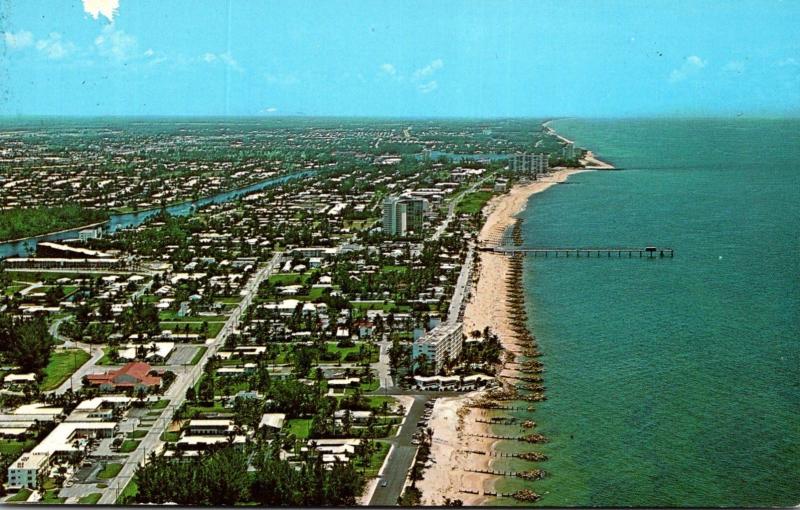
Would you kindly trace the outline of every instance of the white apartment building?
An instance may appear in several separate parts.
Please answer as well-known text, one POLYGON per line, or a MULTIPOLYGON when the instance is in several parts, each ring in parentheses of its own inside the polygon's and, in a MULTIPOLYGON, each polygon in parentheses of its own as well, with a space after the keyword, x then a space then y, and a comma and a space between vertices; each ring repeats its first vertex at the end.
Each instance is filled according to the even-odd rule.
POLYGON ((64 456, 77 451, 82 453, 89 438, 102 438, 113 437, 117 430, 117 422, 63 422, 57 426, 45 439, 30 452, 23 454, 8 467, 8 488, 35 488, 37 484, 37 477, 40 472, 46 473, 46 469, 50 467, 52 460, 57 457, 64 456))
POLYGON ((518 153, 510 156, 510 169, 519 173, 534 175, 547 172, 549 168, 549 155, 545 153, 518 153))
POLYGON ((433 364, 435 372, 439 372, 447 360, 454 359, 460 354, 463 344, 463 324, 459 322, 457 323, 445 323, 441 324, 418 339, 414 341, 412 352, 413 358, 415 361, 419 355, 424 354, 429 363, 433 364))

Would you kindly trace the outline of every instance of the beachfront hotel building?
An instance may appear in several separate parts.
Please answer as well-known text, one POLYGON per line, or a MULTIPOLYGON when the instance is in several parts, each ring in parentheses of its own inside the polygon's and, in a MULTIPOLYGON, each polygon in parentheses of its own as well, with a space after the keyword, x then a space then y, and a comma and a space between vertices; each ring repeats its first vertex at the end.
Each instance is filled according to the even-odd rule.
POLYGON ((524 174, 533 175, 545 173, 549 170, 549 155, 545 153, 518 153, 511 156, 510 159, 509 166, 512 171, 524 174))
POLYGON ((408 196, 393 196, 384 199, 383 208, 383 231, 387 234, 393 236, 406 236, 409 232, 420 233, 422 230, 425 212, 427 208, 427 200, 408 196))
POLYGON ((416 360, 420 355, 424 354, 427 360, 434 368, 434 372, 438 373, 447 361, 458 357, 462 349, 463 343, 463 323, 458 322, 456 323, 443 323, 414 341, 412 351, 412 359, 416 360))

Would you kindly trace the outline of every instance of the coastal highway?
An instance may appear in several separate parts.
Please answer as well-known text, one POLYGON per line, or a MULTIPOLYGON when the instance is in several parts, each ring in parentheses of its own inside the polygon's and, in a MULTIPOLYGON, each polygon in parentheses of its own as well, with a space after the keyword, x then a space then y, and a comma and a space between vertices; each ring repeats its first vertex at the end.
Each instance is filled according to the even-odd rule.
POLYGON ((474 260, 474 245, 470 242, 468 246, 468 250, 458 278, 455 286, 453 296, 449 308, 447 322, 453 324, 459 321, 464 302, 469 293, 472 271, 474 260))
POLYGON ((369 506, 396 506, 398 498, 401 494, 409 471, 412 465, 417 449, 411 442, 419 420, 425 411, 425 403, 431 398, 427 396, 415 395, 413 403, 397 435, 388 442, 394 446, 386 462, 383 477, 379 480, 372 497, 369 502, 369 506), (381 486, 386 481, 387 487, 381 486))
POLYGON ((160 451, 163 447, 162 434, 170 424, 174 412, 184 403, 187 389, 195 385, 203 373, 203 367, 210 357, 216 354, 227 338, 238 326, 241 315, 251 303, 258 290, 259 285, 278 268, 283 252, 277 252, 266 266, 258 270, 246 285, 244 289, 245 294, 242 300, 231 313, 230 317, 215 338, 207 344, 208 348, 198 363, 192 366, 187 373, 178 376, 164 396, 170 403, 156 422, 142 440, 138 448, 128 456, 119 474, 110 482, 108 487, 102 491, 102 496, 97 504, 104 505, 114 504, 122 491, 134 475, 137 467, 144 462, 147 455, 154 451, 160 451))
POLYGON ((488 180, 490 176, 487 176, 475 183, 467 189, 463 191, 452 200, 450 201, 447 214, 445 219, 436 229, 431 238, 433 240, 438 240, 444 232, 455 215, 455 210, 460 201, 466 194, 474 192, 478 187, 482 185, 488 180))

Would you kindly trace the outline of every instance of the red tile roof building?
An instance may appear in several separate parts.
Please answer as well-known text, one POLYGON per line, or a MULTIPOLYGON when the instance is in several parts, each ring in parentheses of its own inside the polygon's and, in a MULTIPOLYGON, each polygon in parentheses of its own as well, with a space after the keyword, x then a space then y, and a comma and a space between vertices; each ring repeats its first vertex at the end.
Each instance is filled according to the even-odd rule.
POLYGON ((99 374, 90 374, 86 376, 86 383, 93 386, 98 386, 102 389, 119 389, 158 388, 162 382, 160 376, 153 376, 149 375, 152 369, 149 364, 142 362, 131 362, 119 369, 99 374))

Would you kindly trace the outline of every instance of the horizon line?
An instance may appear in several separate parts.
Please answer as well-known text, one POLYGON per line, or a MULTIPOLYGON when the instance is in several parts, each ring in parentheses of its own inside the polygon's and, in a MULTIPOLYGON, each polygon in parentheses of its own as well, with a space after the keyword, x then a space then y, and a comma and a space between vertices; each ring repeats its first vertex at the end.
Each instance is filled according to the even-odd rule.
POLYGON ((172 119, 244 119, 253 120, 316 119, 393 120, 424 120, 428 121, 443 120, 531 120, 547 122, 561 120, 636 120, 659 119, 726 119, 770 120, 787 119, 800 119, 800 112, 794 113, 787 112, 782 114, 773 113, 733 114, 648 114, 626 115, 550 115, 490 116, 434 115, 430 116, 412 115, 358 115, 338 114, 334 115, 324 114, 239 114, 235 115, 217 114, 0 114, 0 120, 45 119, 82 119, 87 120, 98 119, 159 119, 163 120, 172 119))

